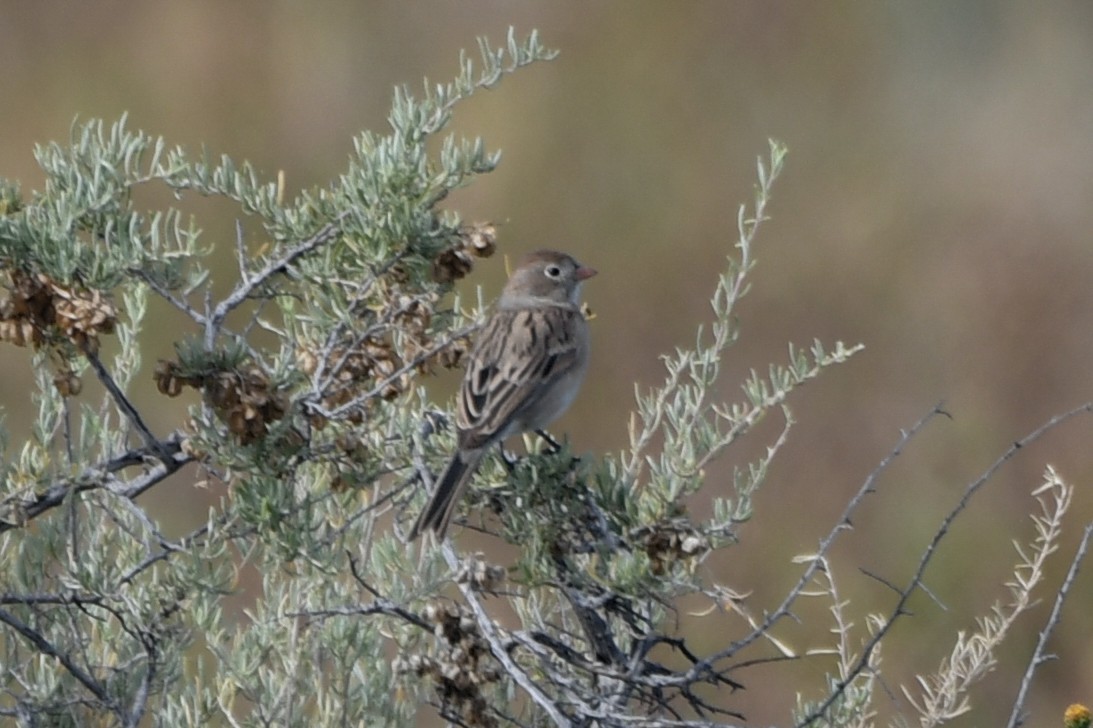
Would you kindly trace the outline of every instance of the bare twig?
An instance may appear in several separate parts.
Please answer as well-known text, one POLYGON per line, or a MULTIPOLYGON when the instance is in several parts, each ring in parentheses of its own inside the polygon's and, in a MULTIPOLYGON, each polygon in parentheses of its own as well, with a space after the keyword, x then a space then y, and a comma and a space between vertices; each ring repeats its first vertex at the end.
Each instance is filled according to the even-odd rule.
POLYGON ((337 607, 309 610, 286 612, 284 616, 295 618, 299 617, 319 620, 323 620, 335 617, 385 615, 399 618, 432 634, 433 626, 417 614, 411 611, 398 606, 386 599, 376 599, 370 604, 357 606, 337 607))
POLYGON ((100 381, 112 397, 117 407, 125 416, 141 436, 146 447, 154 452, 163 460, 170 460, 171 454, 166 445, 154 436, 139 413, 119 387, 96 353, 86 342, 82 348, 85 356, 100 381))
POLYGON ((162 286, 151 276, 147 272, 132 268, 131 272, 148 286, 153 291, 158 295, 187 316, 200 326, 205 326, 207 321, 206 317, 201 313, 192 307, 188 302, 175 296, 171 291, 162 286))
POLYGON ((834 542, 841 533, 851 527, 851 516, 867 495, 875 492, 876 482, 916 435, 937 415, 948 415, 938 404, 902 435, 893 448, 869 475, 844 510, 837 523, 820 542, 819 547, 796 583, 776 609, 772 611, 746 636, 730 644, 727 648, 704 659, 679 678, 679 682, 694 682, 702 672, 711 670, 714 663, 733 655, 768 633, 775 623, 791 614, 791 608, 811 581, 834 542))
POLYGON ((6 593, 0 595, 0 604, 37 605, 90 605, 101 606, 105 601, 105 597, 93 594, 58 593, 54 594, 16 594, 6 593))
POLYGON ((957 517, 966 509, 974 495, 995 475, 997 471, 1020 451, 1062 423, 1080 414, 1093 412, 1093 401, 1054 417, 1012 445, 975 480, 968 484, 959 502, 945 517, 921 557, 917 568, 887 618, 880 623, 864 646, 856 664, 847 676, 839 681, 835 689, 808 714, 799 721, 795 728, 805 728, 819 719, 843 693, 847 687, 868 664, 871 654, 884 637, 890 632, 898 618, 906 614, 906 606, 911 597, 921 584, 925 571, 957 517))
POLYGON ((228 297, 219 302, 207 317, 205 328, 205 349, 211 351, 214 345, 216 336, 223 322, 228 315, 251 296, 256 288, 262 285, 276 274, 285 271, 293 262, 324 244, 336 238, 340 231, 340 222, 350 213, 346 210, 309 238, 295 245, 251 275, 242 270, 241 275, 242 281, 228 297))
MULTIPOLYGON (((120 578, 118 582, 119 586, 128 584, 140 574, 158 562, 168 559, 173 553, 185 553, 186 549, 197 544, 198 539, 207 535, 209 531, 209 524, 205 524, 179 540, 176 545, 164 540, 160 543, 162 550, 154 554, 150 554, 141 562, 120 578)), ((222 524, 226 520, 222 514, 217 520, 222 524)))
POLYGON ((1083 535, 1063 583, 1056 595, 1053 607, 1044 627, 1040 632, 1037 645, 1022 678, 1019 690, 1006 728, 1017 728, 1024 724, 1023 707, 1035 673, 1039 666, 1052 659, 1043 652, 1047 642, 1061 618, 1061 608, 1077 576, 1081 564, 1086 554, 1093 531, 1093 522, 1085 527, 1083 535))

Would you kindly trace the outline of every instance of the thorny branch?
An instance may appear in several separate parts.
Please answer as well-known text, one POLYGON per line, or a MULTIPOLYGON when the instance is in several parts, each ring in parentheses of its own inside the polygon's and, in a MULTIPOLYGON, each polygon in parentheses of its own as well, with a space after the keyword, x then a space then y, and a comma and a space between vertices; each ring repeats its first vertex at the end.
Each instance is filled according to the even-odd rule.
POLYGON ((876 628, 870 638, 864 645, 856 663, 846 676, 839 681, 835 689, 794 727, 805 728, 820 719, 869 663, 871 655, 881 641, 891 630, 899 618, 907 614, 906 606, 911 597, 921 586, 925 572, 956 518, 966 509, 972 498, 997 472, 1002 466, 1015 457, 1018 452, 1064 422, 1081 414, 1093 412, 1093 401, 1064 413, 1053 417, 1034 431, 1014 443, 975 480, 968 484, 959 502, 945 517, 921 557, 918 565, 906 587, 901 590, 899 598, 887 617, 876 628))
POLYGON ((732 643, 728 647, 697 662, 686 672, 666 681, 675 685, 687 685, 703 679, 706 675, 719 672, 714 666, 719 662, 736 654, 763 636, 768 635, 775 624, 791 614, 792 606, 811 582, 825 557, 839 535, 851 527, 851 517, 866 496, 874 492, 877 480, 886 471, 914 437, 936 416, 947 414, 938 405, 903 434, 891 451, 869 475, 844 510, 837 523, 820 542, 819 547, 794 586, 779 605, 772 611, 748 634, 732 643))
POLYGON ((1022 678, 1020 687, 1006 728, 1017 728, 1024 724, 1026 717, 1023 713, 1023 707, 1035 673, 1039 666, 1051 659, 1044 651, 1048 640, 1061 619, 1062 606, 1072 587, 1088 549, 1093 531, 1093 522, 1085 526, 1085 530, 1062 585, 1058 591, 1050 614, 1043 629, 1039 633, 1039 637, 1036 647, 1022 678))

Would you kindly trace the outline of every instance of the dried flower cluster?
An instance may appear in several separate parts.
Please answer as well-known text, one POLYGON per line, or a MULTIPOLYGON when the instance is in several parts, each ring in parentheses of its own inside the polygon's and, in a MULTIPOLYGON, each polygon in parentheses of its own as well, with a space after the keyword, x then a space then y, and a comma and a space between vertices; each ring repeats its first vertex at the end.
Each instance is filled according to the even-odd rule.
POLYGON ((78 395, 82 390, 82 383, 78 375, 68 366, 61 366, 55 373, 53 379, 53 383, 58 392, 65 397, 78 395))
POLYGON ((6 341, 22 347, 29 346, 36 348, 55 339, 58 333, 82 350, 93 353, 98 351, 100 335, 113 333, 117 322, 117 310, 106 293, 77 286, 64 286, 43 273, 30 274, 18 269, 8 269, 8 295, 0 305, 0 341, 6 341))
POLYGON ((672 566, 682 561, 694 564, 695 560, 707 553, 710 549, 710 543, 704 534, 693 526, 687 518, 680 517, 667 521, 663 521, 637 530, 633 536, 642 546, 651 563, 653 573, 659 575, 667 573, 672 566))
MULTIPOLYGON (((328 413, 342 408, 350 423, 361 423, 374 396, 390 401, 407 391, 412 384, 411 369, 420 373, 432 373, 436 365, 448 369, 460 367, 471 345, 465 336, 439 345, 432 333, 433 316, 438 293, 406 294, 398 289, 406 273, 395 267, 390 288, 382 293, 383 304, 361 319, 373 323, 371 332, 363 336, 347 335, 344 340, 331 348, 308 344, 296 351, 300 371, 309 376, 320 375, 321 405, 326 414, 315 413, 310 417, 314 427, 325 427, 328 413)), ((439 283, 450 283, 465 276, 472 269, 474 259, 492 256, 496 249, 496 227, 491 223, 477 223, 460 228, 455 243, 438 255, 433 264, 433 277, 439 283)))
POLYGON ((496 251, 496 227, 488 222, 468 225, 461 228, 457 240, 453 246, 441 252, 434 261, 433 276, 436 282, 444 284, 451 283, 466 276, 473 267, 474 259, 490 257, 496 251))
MULTIPOLYGON (((409 390, 412 384, 411 369, 421 373, 432 373, 435 367, 454 368, 460 366, 469 348, 467 338, 456 339, 440 347, 430 331, 436 298, 435 294, 413 296, 391 292, 384 308, 375 314, 375 320, 386 322, 381 326, 373 326, 378 332, 359 338, 350 339, 323 352, 314 346, 298 349, 296 355, 299 369, 310 378, 319 373, 323 409, 330 412, 360 399, 357 406, 347 408, 345 416, 351 423, 360 424, 372 399, 368 394, 390 401, 409 390)), ((311 418, 313 426, 321 428, 326 424, 326 416, 314 414, 311 418)))
POLYGON ((481 636, 474 618, 460 605, 431 603, 426 607, 423 616, 434 625, 434 633, 448 647, 435 658, 412 654, 404 663, 402 669, 413 672, 417 677, 431 677, 445 706, 458 714, 465 725, 492 728, 498 725, 496 718, 489 713, 488 703, 482 693, 482 687, 500 680, 500 672, 490 661, 490 653, 487 643, 481 636))
POLYGON ((469 349, 469 339, 465 337, 455 339, 438 349, 437 343, 429 331, 436 299, 435 294, 430 294, 425 301, 407 296, 399 296, 394 308, 399 312, 394 317, 395 326, 402 332, 403 359, 414 363, 414 368, 421 374, 431 374, 437 365, 447 369, 460 367, 469 349))
POLYGON ((179 364, 159 359, 154 372, 154 378, 160 392, 171 397, 177 396, 185 385, 202 391, 207 402, 243 445, 261 439, 266 433, 268 424, 283 419, 288 406, 287 398, 284 392, 273 386, 266 372, 255 364, 202 374, 186 374, 179 364))
MULTIPOLYGON (((371 382, 385 382, 379 395, 388 401, 398 396, 408 384, 408 379, 405 375, 398 377, 392 376, 401 368, 401 364, 390 342, 383 338, 367 337, 354 345, 350 343, 333 347, 326 355, 322 372, 326 381, 323 387, 322 405, 329 411, 349 403, 355 398, 365 393, 367 384, 371 382)), ((299 349, 296 355, 299 368, 305 375, 312 376, 319 372, 321 357, 314 349, 299 349)), ((347 412, 347 419, 357 425, 364 419, 364 406, 353 408, 347 412)), ((326 425, 326 418, 315 414, 312 418, 312 425, 320 429, 326 425)))

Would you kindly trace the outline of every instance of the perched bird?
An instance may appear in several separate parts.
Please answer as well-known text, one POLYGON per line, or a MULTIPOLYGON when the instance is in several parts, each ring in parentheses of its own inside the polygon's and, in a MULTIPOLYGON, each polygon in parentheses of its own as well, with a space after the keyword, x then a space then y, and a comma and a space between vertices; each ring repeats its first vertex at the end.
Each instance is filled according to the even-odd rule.
POLYGON ((567 410, 575 398, 587 368, 590 347, 588 326, 580 307, 580 284, 597 273, 564 253, 544 249, 528 255, 513 272, 471 351, 457 404, 457 449, 439 478, 433 494, 411 530, 411 541, 429 528, 442 540, 460 496, 488 448, 511 436, 545 427, 567 410))

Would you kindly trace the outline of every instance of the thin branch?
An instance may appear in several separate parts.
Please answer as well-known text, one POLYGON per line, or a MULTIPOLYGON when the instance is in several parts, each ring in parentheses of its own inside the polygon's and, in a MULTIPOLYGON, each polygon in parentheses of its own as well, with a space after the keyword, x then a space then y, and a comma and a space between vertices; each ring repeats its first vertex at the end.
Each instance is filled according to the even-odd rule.
POLYGON ((600 606, 615 595, 608 593, 597 596, 586 593, 589 585, 581 585, 571 572, 566 561, 558 548, 552 550, 552 562, 559 579, 558 588, 569 603, 589 645, 597 661, 604 664, 621 665, 626 664, 626 656, 618 646, 614 633, 609 624, 596 610, 600 606))
POLYGON ((82 347, 84 355, 96 374, 100 382, 110 394, 119 410, 123 413, 142 438, 146 447, 154 452, 163 460, 170 460, 171 454, 165 444, 154 436, 139 413, 119 387, 96 353, 91 348, 89 344, 84 343, 82 347))
POLYGON ((246 249, 244 237, 244 232, 241 220, 235 219, 236 239, 235 244, 239 273, 241 282, 245 285, 249 284, 248 274, 246 262, 246 249))
MULTIPOLYGON (((409 298, 401 306, 386 309, 381 317, 375 320, 365 329, 355 331, 352 337, 343 340, 342 335, 348 327, 346 323, 342 322, 332 329, 320 355, 312 379, 312 392, 318 396, 334 383, 345 365, 354 355, 359 345, 374 335, 380 335, 390 328, 395 318, 406 313, 421 301, 416 298, 409 298), (336 348, 341 350, 336 362, 330 362, 336 348)), ((364 312, 356 312, 357 305, 365 301, 364 297, 374 281, 378 280, 378 272, 358 292, 348 306, 351 317, 364 316, 364 312)))
POLYGON ((91 675, 73 662, 68 654, 59 650, 39 633, 5 610, 0 609, 0 622, 4 622, 14 629, 43 654, 56 659, 77 680, 90 692, 104 704, 110 706, 111 710, 117 712, 117 706, 102 684, 91 675))
POLYGON ((147 708, 147 703, 152 683, 156 677, 157 669, 156 650, 146 644, 147 668, 144 673, 139 687, 124 721, 125 728, 138 728, 147 708))
POLYGON ((1081 564, 1086 554, 1093 531, 1093 522, 1085 527, 1082 538, 1063 583, 1058 592, 1051 612, 1043 628, 1040 632, 1037 645, 1022 678, 1019 690, 1006 728, 1017 728, 1024 724, 1023 707, 1034 675, 1039 666, 1050 659, 1043 651, 1055 627, 1060 623, 1062 606, 1077 576, 1081 564))
POLYGON ((681 683, 694 681, 702 671, 711 671, 713 663, 735 654, 769 632, 775 623, 791 614, 791 608, 810 582, 837 538, 843 531, 851 527, 851 516, 867 495, 873 493, 878 479, 886 471, 914 437, 937 415, 948 415, 938 404, 903 434, 896 444, 869 475, 844 510, 837 523, 821 541, 818 549, 793 588, 788 592, 782 603, 746 636, 695 665, 679 679, 681 683))
POLYGON ((158 295, 187 316, 200 326, 204 326, 208 323, 206 316, 196 310, 184 299, 178 298, 169 290, 160 285, 155 279, 146 272, 138 269, 131 269, 131 273, 147 285, 158 295))
POLYGON ((47 594, 19 594, 5 593, 0 595, 0 604, 37 605, 89 605, 102 606, 105 601, 105 597, 93 594, 71 594, 67 593, 47 594))
MULTIPOLYGON (((159 543, 162 550, 155 554, 151 554, 120 578, 118 582, 119 586, 127 584, 153 565, 168 558, 174 553, 185 553, 187 549, 196 545, 197 539, 208 534, 210 525, 206 524, 180 539, 176 545, 165 539, 161 539, 159 543)), ((226 519, 222 514, 218 520, 222 524, 226 519)))
POLYGON ((272 276, 285 270, 296 260, 335 238, 340 232, 340 223, 350 212, 344 211, 309 238, 297 244, 278 257, 268 262, 258 271, 248 277, 245 270, 241 271, 242 282, 233 290, 231 294, 220 302, 208 317, 205 329, 205 344, 207 350, 212 350, 215 336, 227 315, 249 298, 256 288, 267 282, 272 276))
POLYGON ((921 583, 926 569, 956 519, 968 506, 972 498, 997 472, 1002 466, 1015 457, 1017 453, 1062 423, 1080 414, 1093 412, 1093 401, 1054 417, 1029 434, 1015 442, 975 480, 967 486, 959 502, 945 517, 925 550, 911 579, 887 618, 878 627, 864 646, 856 664, 847 676, 839 681, 834 690, 806 716, 796 724, 795 728, 805 728, 821 718, 867 665, 873 651, 884 637, 890 632, 898 618, 906 613, 906 605, 921 583))
MULTIPOLYGON (((366 299, 382 276, 389 272, 394 266, 406 256, 407 250, 401 250, 372 271, 370 277, 362 282, 326 279, 342 288, 355 288, 353 295, 347 302, 349 312, 354 312, 366 299)), ((351 316, 349 320, 340 320, 329 332, 318 358, 318 362, 312 377, 312 390, 317 394, 327 385, 319 383, 326 375, 328 364, 335 348, 341 344, 343 335, 350 327, 350 323, 357 318, 351 316)), ((354 348, 363 340, 363 336, 356 339, 348 349, 354 348)), ((349 355, 347 351, 336 367, 340 368, 349 355)))
POLYGON ((385 615, 399 618, 432 634, 433 630, 432 624, 413 612, 398 606, 386 599, 381 600, 377 599, 370 604, 352 607, 331 607, 322 609, 291 611, 283 615, 287 617, 323 620, 335 617, 385 615))
MULTIPOLYGON (((489 644, 493 655, 505 668, 506 673, 551 720, 558 727, 568 727, 572 722, 564 715, 555 704, 514 661, 506 650, 491 616, 487 613, 470 584, 460 581, 457 585, 474 614, 483 637, 489 644)), ((441 546, 443 554, 450 568, 454 571, 458 569, 459 561, 449 542, 445 540, 441 546)))

